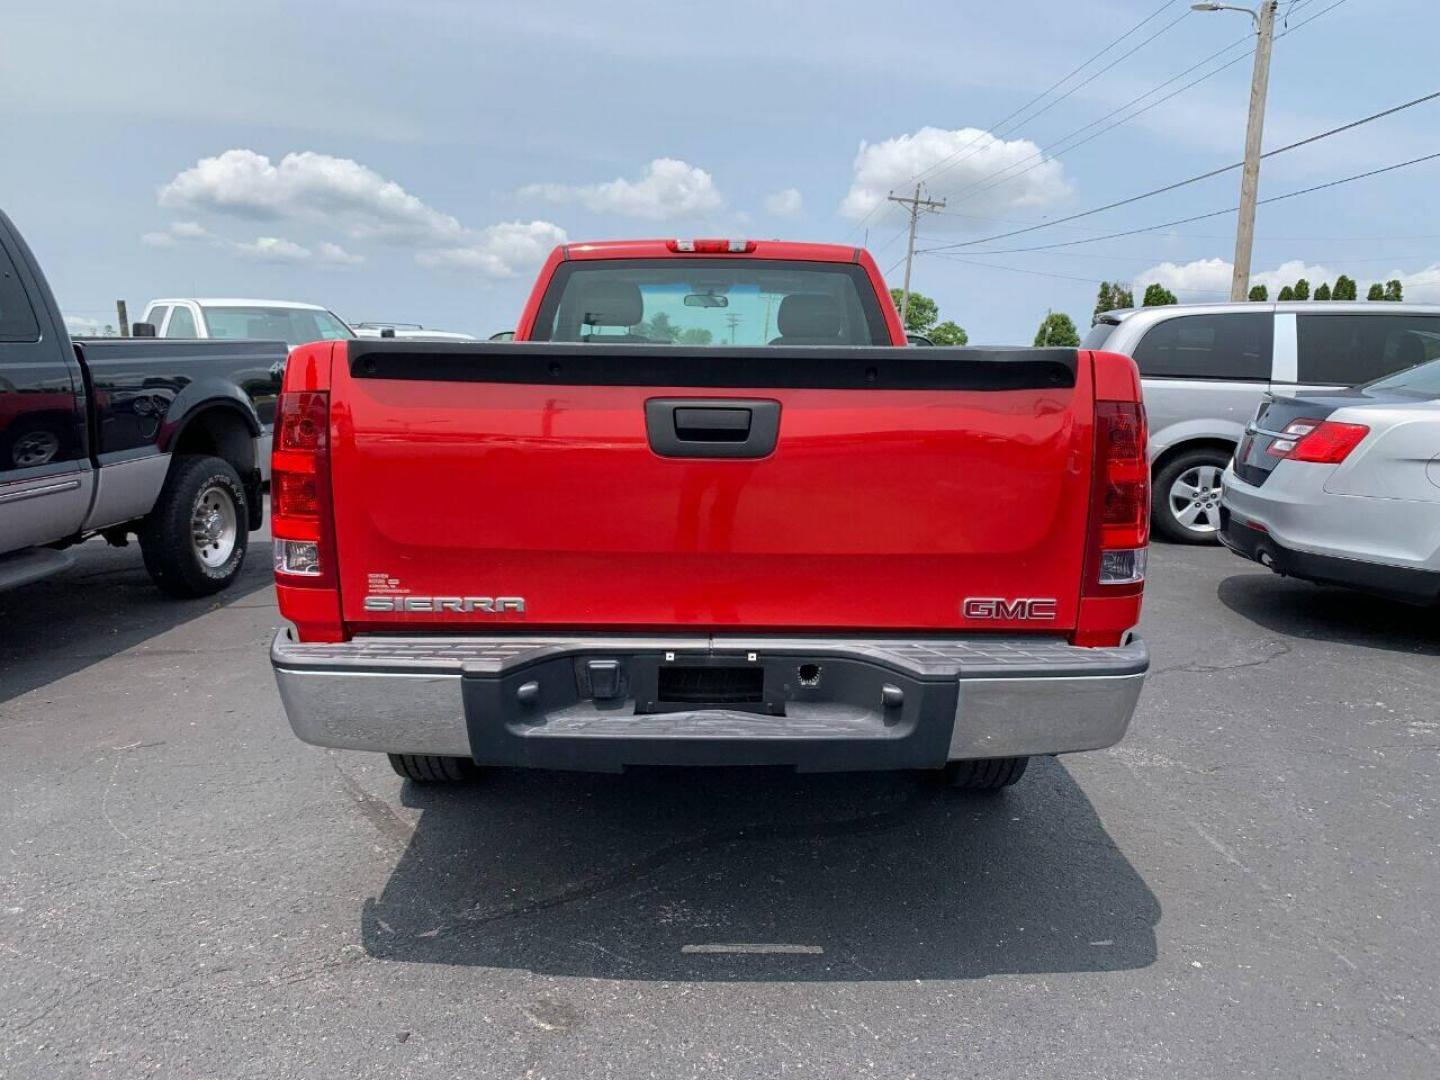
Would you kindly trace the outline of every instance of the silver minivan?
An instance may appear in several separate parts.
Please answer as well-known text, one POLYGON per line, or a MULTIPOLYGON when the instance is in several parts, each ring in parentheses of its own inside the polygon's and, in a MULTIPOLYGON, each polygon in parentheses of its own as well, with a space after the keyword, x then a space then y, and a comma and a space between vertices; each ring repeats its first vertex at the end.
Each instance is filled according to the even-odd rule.
POLYGON ((1374 302, 1310 302, 1171 305, 1102 313, 1081 345, 1133 356, 1141 373, 1150 432, 1149 449, 1153 487, 1152 527, 1158 536, 1177 542, 1214 543, 1219 539, 1221 475, 1266 394, 1290 394, 1356 385, 1440 356, 1440 306, 1374 302))

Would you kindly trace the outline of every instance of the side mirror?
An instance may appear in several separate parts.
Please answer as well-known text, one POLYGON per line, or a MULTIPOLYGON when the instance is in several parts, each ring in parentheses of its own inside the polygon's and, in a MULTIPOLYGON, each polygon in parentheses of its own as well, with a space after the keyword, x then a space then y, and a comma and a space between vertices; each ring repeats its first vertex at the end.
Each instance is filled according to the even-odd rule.
POLYGON ((153 323, 145 322, 136 322, 132 324, 131 333, 131 337, 148 337, 153 338, 157 336, 157 328, 153 323))
POLYGON ((906 333, 907 343, 912 346, 929 347, 934 347, 934 342, 927 337, 923 335, 915 333, 906 333))

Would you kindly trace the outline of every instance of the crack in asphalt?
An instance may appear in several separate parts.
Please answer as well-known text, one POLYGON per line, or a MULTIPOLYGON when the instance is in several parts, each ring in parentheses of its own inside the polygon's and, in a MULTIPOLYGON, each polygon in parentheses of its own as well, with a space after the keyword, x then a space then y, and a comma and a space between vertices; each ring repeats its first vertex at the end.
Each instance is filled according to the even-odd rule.
POLYGON ((1264 666, 1291 654, 1294 647, 1282 642, 1269 643, 1278 650, 1261 658, 1213 664, 1196 663, 1173 665, 1152 670, 1149 674, 1150 679, 1168 674, 1180 672, 1193 673, 1212 673, 1264 666))
POLYGON ((834 822, 761 826, 752 824, 705 834, 667 845, 623 867, 594 879, 524 903, 497 910, 462 913, 456 922, 429 932, 426 936, 439 937, 537 913, 588 900, 639 881, 672 863, 710 849, 746 841, 810 837, 827 838, 858 835, 885 830, 905 823, 915 808, 934 800, 934 795, 922 789, 888 810, 834 822))

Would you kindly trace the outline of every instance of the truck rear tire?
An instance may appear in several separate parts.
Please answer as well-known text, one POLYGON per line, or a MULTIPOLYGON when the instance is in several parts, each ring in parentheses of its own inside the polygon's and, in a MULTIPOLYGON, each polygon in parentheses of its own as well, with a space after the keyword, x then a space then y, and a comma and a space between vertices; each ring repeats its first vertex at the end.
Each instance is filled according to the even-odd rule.
POLYGON ((950 787, 962 790, 993 793, 1015 784, 1024 774, 1028 765, 1029 757, 1002 758, 958 761, 949 763, 944 770, 944 777, 950 787))
POLYGON ((389 762, 396 773, 406 779, 419 783, 456 783, 475 779, 479 771, 474 762, 466 758, 434 755, 388 754, 389 762))
POLYGON ((229 586, 240 573, 248 545, 248 510, 246 490, 236 470, 226 460, 207 455, 176 455, 156 503, 138 531, 145 567, 159 590, 175 597, 197 597, 213 594, 229 586))

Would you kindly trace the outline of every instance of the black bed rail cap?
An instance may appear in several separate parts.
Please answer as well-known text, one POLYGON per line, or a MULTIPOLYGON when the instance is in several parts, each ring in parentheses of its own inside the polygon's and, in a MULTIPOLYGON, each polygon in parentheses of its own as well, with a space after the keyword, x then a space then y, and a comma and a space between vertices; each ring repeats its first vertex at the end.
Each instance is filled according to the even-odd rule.
POLYGON ((432 342, 397 340, 357 339, 345 342, 352 377, 364 379, 535 384, 539 385, 763 388, 993 390, 1068 388, 1075 386, 1078 351, 1072 348, 909 347, 887 346, 775 346, 753 347, 531 342, 432 342))

